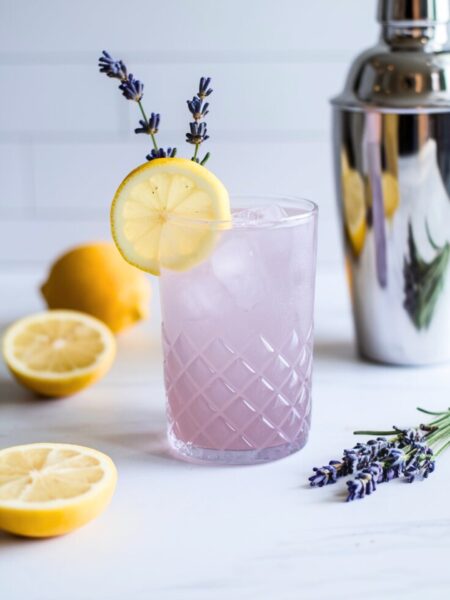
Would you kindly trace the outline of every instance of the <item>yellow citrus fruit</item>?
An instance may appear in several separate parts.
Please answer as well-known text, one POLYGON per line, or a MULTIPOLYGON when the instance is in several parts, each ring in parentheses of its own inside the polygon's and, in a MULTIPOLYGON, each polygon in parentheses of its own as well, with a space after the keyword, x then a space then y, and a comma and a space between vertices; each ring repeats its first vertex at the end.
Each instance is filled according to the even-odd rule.
POLYGON ((218 178, 204 167, 190 160, 180 158, 154 159, 139 167, 130 173, 120 185, 113 200, 111 211, 111 223, 113 238, 120 252, 127 261, 139 268, 158 276, 162 267, 182 271, 188 269, 205 258, 213 247, 217 236, 217 231, 203 223, 210 220, 229 221, 230 217, 230 208, 227 190, 218 178))
POLYGON ((117 332, 148 316, 151 292, 150 283, 143 274, 123 260, 113 243, 99 242, 79 246, 69 251, 59 258, 52 266, 47 280, 43 285, 41 290, 49 308, 78 310, 89 314, 105 322, 113 332, 117 332))
POLYGON ((342 176, 342 193, 343 199, 344 219, 348 236, 352 247, 356 255, 360 254, 364 245, 366 234, 366 211, 364 181, 358 171, 351 168, 343 169, 342 176))
POLYGON ((384 172, 382 176, 382 185, 384 206, 385 214, 388 218, 392 218, 398 208, 400 204, 400 194, 398 182, 397 178, 392 173, 388 172, 384 172))
MULTIPOLYGON (((384 213, 387 218, 391 220, 400 205, 400 192, 398 178, 390 172, 386 171, 382 173, 381 181, 383 198, 384 213)), ((366 182, 366 197, 368 201, 368 205, 372 207, 372 192, 369 179, 367 177, 366 182)))
POLYGON ((35 443, 0 450, 0 528, 11 533, 29 537, 49 537, 67 533, 89 522, 101 513, 110 501, 116 486, 117 472, 114 464, 110 458, 101 452, 89 448, 68 444, 46 443, 35 443))
POLYGON ((74 311, 52 310, 20 319, 8 328, 3 339, 3 353, 6 364, 17 380, 25 386, 38 394, 51 397, 66 396, 77 392, 98 380, 109 370, 115 357, 116 341, 111 331, 101 321, 83 313, 74 311))

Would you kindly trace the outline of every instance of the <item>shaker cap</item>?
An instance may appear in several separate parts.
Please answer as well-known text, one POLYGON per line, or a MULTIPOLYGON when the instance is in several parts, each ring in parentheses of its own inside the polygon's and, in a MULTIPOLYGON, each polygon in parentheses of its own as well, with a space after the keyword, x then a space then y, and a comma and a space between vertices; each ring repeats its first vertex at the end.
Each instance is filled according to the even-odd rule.
POLYGON ((383 111, 398 111, 414 113, 418 111, 450 111, 450 47, 448 43, 448 23, 450 16, 450 0, 378 0, 378 18, 382 25, 383 35, 378 44, 359 55, 353 63, 349 72, 343 92, 331 100, 332 104, 341 108, 352 110, 362 110, 375 109, 383 111))
POLYGON ((379 0, 378 7, 378 21, 382 23, 388 23, 410 21, 417 21, 429 23, 444 23, 450 20, 450 4, 449 0, 379 0))

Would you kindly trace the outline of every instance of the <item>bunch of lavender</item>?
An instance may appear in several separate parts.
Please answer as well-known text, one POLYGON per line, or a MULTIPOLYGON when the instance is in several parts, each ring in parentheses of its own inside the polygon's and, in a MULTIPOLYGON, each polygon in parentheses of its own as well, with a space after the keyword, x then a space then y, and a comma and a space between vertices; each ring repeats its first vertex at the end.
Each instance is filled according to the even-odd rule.
MULTIPOLYGON (((108 77, 120 80, 119 88, 126 99, 137 103, 142 117, 139 121, 139 126, 133 131, 137 134, 149 134, 152 144, 152 148, 145 158, 149 161, 157 158, 174 157, 178 150, 174 147, 163 148, 158 145, 156 138, 159 128, 161 117, 159 113, 152 112, 149 119, 143 107, 142 100, 144 93, 144 86, 142 82, 135 78, 133 74, 129 73, 123 61, 115 59, 107 52, 103 51, 98 64, 100 72, 105 73, 108 77)), ((201 77, 199 85, 199 90, 196 96, 187 104, 194 120, 190 125, 190 131, 186 136, 188 142, 196 145, 192 160, 203 165, 205 164, 209 157, 209 153, 200 161, 197 156, 200 144, 208 139, 206 128, 206 123, 200 121, 208 112, 209 103, 204 103, 205 98, 211 94, 213 90, 209 87, 211 78, 201 77)))
POLYGON ((422 424, 415 428, 403 429, 395 427, 390 431, 355 431, 355 435, 376 435, 377 437, 365 443, 357 443, 352 449, 344 450, 342 460, 331 460, 328 465, 313 469, 314 473, 309 479, 311 487, 320 487, 335 483, 341 478, 352 476, 347 482, 348 493, 347 502, 363 498, 376 490, 378 484, 396 479, 401 479, 410 483, 418 479, 426 479, 435 469, 435 459, 450 446, 450 409, 443 412, 432 412, 418 407, 419 412, 435 416, 434 420, 427 424, 422 424), (392 436, 386 439, 386 435, 392 436))
POLYGON ((193 120, 189 125, 191 130, 186 133, 186 141, 195 145, 195 150, 191 160, 204 165, 210 156, 209 151, 200 162, 198 155, 200 145, 210 137, 207 134, 207 124, 202 120, 209 112, 209 103, 204 101, 213 91, 209 86, 212 78, 201 77, 198 92, 192 99, 187 101, 188 109, 192 116, 193 120))

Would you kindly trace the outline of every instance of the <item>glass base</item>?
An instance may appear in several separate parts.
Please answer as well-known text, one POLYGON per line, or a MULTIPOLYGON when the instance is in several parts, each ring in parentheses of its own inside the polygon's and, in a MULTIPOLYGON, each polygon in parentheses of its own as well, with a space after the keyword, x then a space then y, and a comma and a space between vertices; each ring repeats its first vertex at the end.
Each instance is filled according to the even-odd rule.
POLYGON ((305 446, 307 440, 307 436, 302 437, 294 442, 284 444, 272 447, 253 450, 221 450, 198 447, 182 441, 175 437, 173 433, 169 431, 168 436, 168 441, 171 448, 179 458, 193 462, 209 463, 221 465, 247 465, 258 464, 280 459, 298 451, 305 446))

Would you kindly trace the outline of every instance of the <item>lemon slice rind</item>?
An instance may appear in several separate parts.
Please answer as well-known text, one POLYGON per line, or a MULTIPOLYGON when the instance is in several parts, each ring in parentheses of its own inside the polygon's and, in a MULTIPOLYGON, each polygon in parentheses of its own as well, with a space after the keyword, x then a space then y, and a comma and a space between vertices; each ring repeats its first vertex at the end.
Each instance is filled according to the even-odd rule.
POLYGON ((203 166, 187 159, 172 158, 153 160, 132 171, 119 186, 111 206, 111 228, 114 241, 125 260, 144 271, 159 275, 162 268, 184 271, 199 263, 210 253, 216 242, 218 232, 213 223, 230 221, 230 208, 227 190, 216 176, 203 166))

